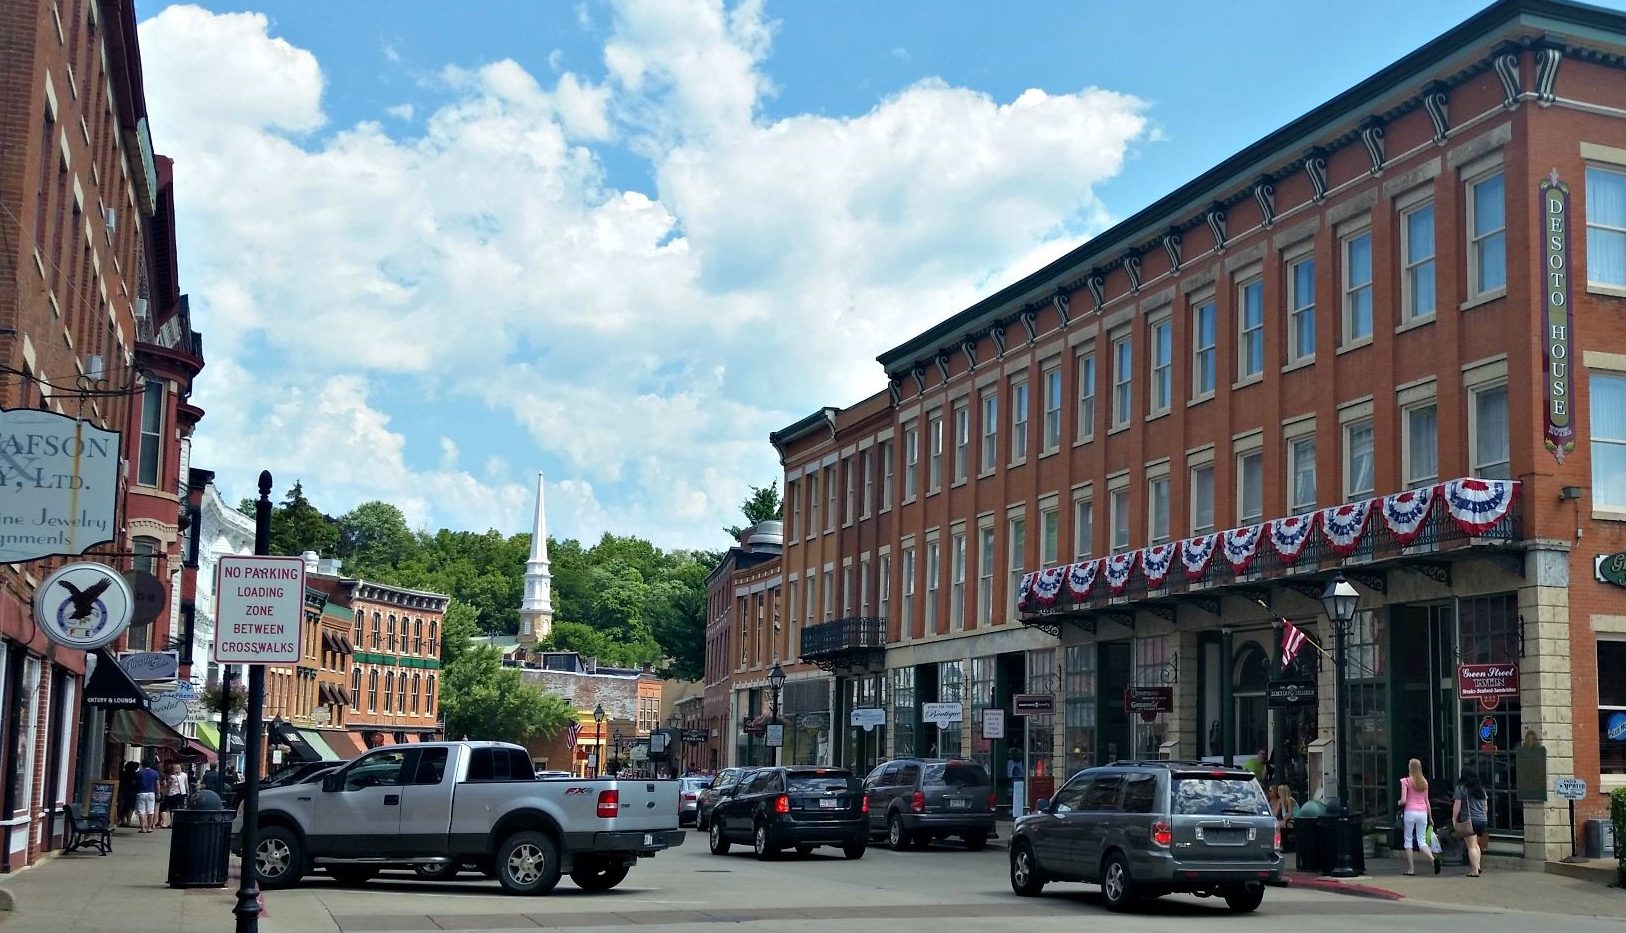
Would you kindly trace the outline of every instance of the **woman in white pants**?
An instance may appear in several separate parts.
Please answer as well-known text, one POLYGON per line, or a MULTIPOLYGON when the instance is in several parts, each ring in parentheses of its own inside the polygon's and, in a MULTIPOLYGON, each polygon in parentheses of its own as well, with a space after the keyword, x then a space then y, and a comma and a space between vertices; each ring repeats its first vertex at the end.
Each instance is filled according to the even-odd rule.
POLYGON ((1400 780, 1403 815, 1403 828, 1402 845, 1405 850, 1408 864, 1406 875, 1415 875, 1415 854, 1420 851, 1428 856, 1433 866, 1433 872, 1437 875, 1441 870, 1441 864, 1427 841, 1427 830, 1430 820, 1430 811, 1427 780, 1424 776, 1420 760, 1413 758, 1408 761, 1408 776, 1400 780))

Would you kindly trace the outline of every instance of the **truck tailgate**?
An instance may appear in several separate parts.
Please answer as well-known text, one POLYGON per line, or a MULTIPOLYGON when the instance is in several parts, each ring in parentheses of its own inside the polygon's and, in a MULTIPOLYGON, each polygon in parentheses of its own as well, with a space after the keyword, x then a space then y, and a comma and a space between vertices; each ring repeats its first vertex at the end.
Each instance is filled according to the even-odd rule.
POLYGON ((679 782, 674 780, 652 781, 617 780, 600 785, 600 790, 614 790, 617 805, 615 818, 598 820, 596 828, 600 831, 639 831, 679 828, 679 782))

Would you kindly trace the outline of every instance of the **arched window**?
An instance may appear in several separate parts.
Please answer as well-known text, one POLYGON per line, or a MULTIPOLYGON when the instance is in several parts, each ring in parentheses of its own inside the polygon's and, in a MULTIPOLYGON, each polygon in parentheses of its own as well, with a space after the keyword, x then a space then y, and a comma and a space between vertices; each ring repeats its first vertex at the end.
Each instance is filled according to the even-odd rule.
POLYGON ((354 620, 354 646, 359 647, 365 645, 364 637, 365 613, 356 613, 354 620))
POLYGON ((407 712, 407 683, 408 679, 405 671, 402 671, 397 680, 397 710, 403 714, 407 712))
POLYGON ((423 618, 416 618, 414 621, 414 642, 413 653, 422 655, 424 647, 423 636, 423 618))
POLYGON ((436 679, 435 675, 430 674, 427 678, 425 697, 426 712, 433 716, 436 710, 435 701, 435 683, 436 679))
POLYGON ((429 624, 429 654, 433 657, 439 657, 438 620, 431 620, 429 624))
POLYGON ((369 672, 368 679, 369 684, 368 693, 368 705, 369 711, 376 712, 378 707, 378 692, 379 680, 378 671, 375 669, 369 672))
POLYGON ((362 669, 359 665, 353 668, 352 687, 352 702, 354 702, 356 697, 360 695, 362 687, 362 669))
POLYGON ((396 619, 395 615, 391 614, 388 616, 387 633, 387 646, 389 651, 393 653, 397 651, 397 640, 396 619))
POLYGON ((415 672, 412 677, 411 694, 411 709, 413 714, 419 714, 421 709, 420 702, 421 675, 415 672))
POLYGON ((1269 661, 1263 648, 1257 642, 1246 642, 1238 648, 1234 669, 1234 696, 1236 719, 1236 746, 1232 753, 1239 755, 1251 755, 1267 747, 1269 740, 1268 729, 1269 713, 1266 692, 1269 679, 1269 661))
POLYGON ((394 694, 394 682, 395 676, 393 670, 385 673, 384 686, 384 701, 383 710, 387 713, 392 711, 393 698, 394 694))
POLYGON ((371 633, 371 644, 373 649, 379 649, 381 644, 381 636, 382 618, 380 613, 375 611, 373 615, 371 633))

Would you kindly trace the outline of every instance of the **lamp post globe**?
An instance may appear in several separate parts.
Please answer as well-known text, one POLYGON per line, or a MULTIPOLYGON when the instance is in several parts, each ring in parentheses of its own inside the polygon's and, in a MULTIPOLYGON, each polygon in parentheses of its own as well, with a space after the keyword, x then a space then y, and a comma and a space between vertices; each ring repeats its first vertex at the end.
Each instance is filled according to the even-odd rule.
POLYGON ((1336 757, 1338 808, 1334 814, 1335 828, 1331 877, 1355 877, 1359 874, 1354 865, 1353 847, 1359 844, 1360 835, 1351 822, 1357 818, 1351 814, 1349 804, 1347 704, 1347 638, 1349 629, 1357 613, 1359 594, 1340 572, 1328 583, 1321 598, 1324 610, 1333 625, 1336 643, 1335 692, 1336 757))

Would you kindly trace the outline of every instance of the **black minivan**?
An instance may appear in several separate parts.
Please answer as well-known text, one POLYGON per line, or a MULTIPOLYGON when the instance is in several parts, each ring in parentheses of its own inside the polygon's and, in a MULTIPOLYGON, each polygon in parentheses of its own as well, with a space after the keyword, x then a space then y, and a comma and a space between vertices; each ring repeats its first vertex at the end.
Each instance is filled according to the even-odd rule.
POLYGON ((723 792, 709 818, 709 838, 712 854, 726 855, 734 842, 750 842, 758 859, 770 860, 787 847, 805 855, 820 845, 839 846, 849 860, 863 857, 869 836, 868 800, 858 779, 845 769, 806 767, 771 767, 753 771, 731 790, 723 792))

